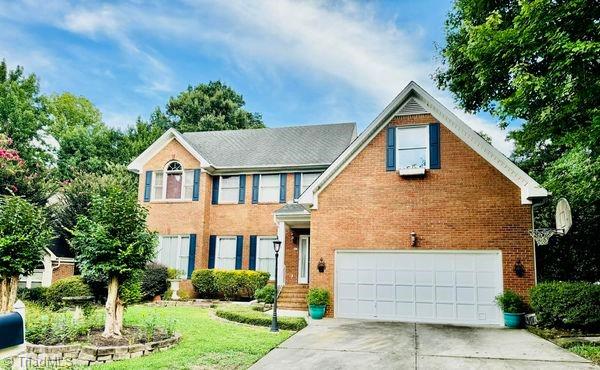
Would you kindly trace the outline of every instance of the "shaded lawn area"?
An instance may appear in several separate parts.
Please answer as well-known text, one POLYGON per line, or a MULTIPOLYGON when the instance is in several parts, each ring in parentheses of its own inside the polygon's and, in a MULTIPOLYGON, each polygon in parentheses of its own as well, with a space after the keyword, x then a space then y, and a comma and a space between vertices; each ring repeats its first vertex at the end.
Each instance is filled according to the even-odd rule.
POLYGON ((134 306, 127 309, 125 316, 125 324, 141 324, 150 317, 156 316, 160 325, 164 325, 169 320, 176 320, 175 324, 176 332, 182 333, 182 341, 171 349, 135 359, 119 361, 94 367, 100 369, 168 369, 213 368, 247 368, 280 343, 292 335, 293 331, 281 331, 277 334, 270 333, 268 328, 249 327, 217 320, 209 316, 209 309, 193 307, 160 307, 134 306))
POLYGON ((600 365, 600 345, 590 344, 580 344, 569 348, 568 349, 582 357, 586 358, 592 361, 596 364, 600 365))

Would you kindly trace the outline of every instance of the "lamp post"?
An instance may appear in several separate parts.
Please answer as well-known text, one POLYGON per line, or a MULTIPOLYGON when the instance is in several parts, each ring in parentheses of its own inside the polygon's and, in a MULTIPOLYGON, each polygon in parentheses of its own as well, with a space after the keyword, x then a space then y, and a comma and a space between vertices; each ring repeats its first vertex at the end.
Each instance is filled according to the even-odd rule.
POLYGON ((278 332, 279 330, 277 319, 277 307, 278 273, 278 257, 282 241, 277 240, 273 241, 273 245, 275 253, 275 292, 273 308, 273 315, 271 327, 270 332, 278 332))

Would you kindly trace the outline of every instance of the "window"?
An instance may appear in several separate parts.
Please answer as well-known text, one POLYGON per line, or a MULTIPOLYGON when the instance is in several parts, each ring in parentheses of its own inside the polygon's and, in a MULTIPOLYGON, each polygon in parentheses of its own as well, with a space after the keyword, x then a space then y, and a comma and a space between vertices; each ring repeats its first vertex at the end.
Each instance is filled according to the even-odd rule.
POLYGON ((429 131, 427 125, 417 127, 406 127, 398 128, 396 132, 397 153, 396 168, 399 169, 429 168, 429 131))
POLYGON ((42 264, 35 269, 31 275, 25 276, 21 275, 19 278, 18 287, 25 288, 30 288, 41 287, 42 285, 44 270, 44 265, 42 264))
POLYGON ((220 180, 219 197, 219 203, 237 203, 239 199, 240 176, 221 176, 220 180))
POLYGON ((159 246, 156 261, 169 267, 178 270, 182 273, 182 276, 187 276, 188 272, 189 250, 189 236, 185 235, 177 235, 173 236, 161 236, 159 239, 159 246))
POLYGON ((278 238, 274 237, 258 237, 257 243, 256 262, 256 269, 259 271, 269 272, 272 278, 275 273, 275 255, 273 247, 273 242, 278 238))
POLYGON ((301 193, 302 193, 319 177, 321 173, 302 173, 301 180, 301 193))
POLYGON ((157 200, 167 199, 170 200, 191 200, 193 195, 194 177, 194 170, 184 170, 181 164, 177 161, 173 161, 168 163, 164 171, 155 171, 152 192, 152 199, 157 200))
POLYGON ((234 270, 236 261, 236 245, 237 247, 236 237, 219 237, 216 249, 215 262, 215 268, 218 269, 234 270))
POLYGON ((274 175, 260 175, 259 190, 259 202, 264 203, 268 203, 279 202, 280 184, 280 174, 274 175))

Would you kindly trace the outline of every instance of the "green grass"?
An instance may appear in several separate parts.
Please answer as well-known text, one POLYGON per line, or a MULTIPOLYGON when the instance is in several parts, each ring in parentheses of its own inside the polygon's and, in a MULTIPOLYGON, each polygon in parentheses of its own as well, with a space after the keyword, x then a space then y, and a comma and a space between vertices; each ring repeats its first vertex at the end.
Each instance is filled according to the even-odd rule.
POLYGON ((292 335, 292 331, 282 331, 277 334, 270 333, 268 328, 250 327, 225 322, 209 317, 209 310, 195 307, 160 307, 134 306, 127 309, 125 316, 125 324, 142 324, 147 317, 159 316, 159 324, 174 319, 176 332, 183 334, 181 342, 171 349, 135 359, 119 361, 94 367, 100 369, 179 369, 202 368, 247 368, 283 341, 292 335))
POLYGON ((531 326, 527 328, 530 332, 554 343, 559 346, 568 350, 595 363, 600 365, 600 345, 593 343, 586 343, 575 338, 578 336, 585 336, 585 334, 579 331, 551 328, 540 328, 531 326))
MULTIPOLYGON (((218 307, 216 311, 216 315, 228 320, 252 325, 270 327, 272 320, 271 316, 261 312, 251 309, 250 307, 237 305, 227 305, 218 307)), ((279 317, 278 320, 279 328, 289 330, 297 331, 307 326, 306 320, 301 317, 279 317)))
POLYGON ((583 357, 592 361, 595 363, 600 365, 600 345, 589 344, 579 344, 569 348, 568 349, 582 357, 583 357))

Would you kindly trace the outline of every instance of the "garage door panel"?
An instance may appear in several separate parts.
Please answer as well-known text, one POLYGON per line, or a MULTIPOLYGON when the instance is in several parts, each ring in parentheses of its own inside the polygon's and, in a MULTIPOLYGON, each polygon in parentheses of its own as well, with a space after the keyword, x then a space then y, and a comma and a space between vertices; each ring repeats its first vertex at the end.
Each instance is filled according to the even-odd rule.
POLYGON ((375 284, 376 280, 376 272, 375 268, 370 270, 358 270, 358 283, 361 284, 375 284))
POLYGON ((469 287, 457 287, 456 290, 456 298, 457 302, 466 303, 472 304, 475 303, 475 288, 469 287))
POLYGON ((360 257, 357 261, 358 269, 375 269, 377 266, 377 259, 378 255, 376 254, 368 254, 366 253, 360 257))
POLYGON ((371 317, 375 316, 375 306, 373 301, 367 301, 359 300, 358 303, 358 313, 357 311, 358 316, 363 317, 371 317))
POLYGON ((479 271, 495 271, 497 267, 496 262, 496 260, 493 255, 488 255, 482 254, 476 256, 476 270, 479 271))
POLYGON ((396 312, 399 317, 404 318, 411 318, 415 316, 415 310, 414 312, 415 307, 414 303, 410 302, 397 302, 396 305, 396 312))
POLYGON ((415 289, 415 297, 417 302, 433 302, 433 287, 429 286, 416 286, 415 289))
POLYGON ((494 288, 477 288, 477 303, 482 304, 493 302, 497 293, 494 288))
POLYGON ((435 282, 437 286, 454 286, 454 273, 451 271, 436 271, 435 274, 435 282))
POLYGON ((456 311, 458 320, 463 321, 472 321, 476 319, 475 314, 475 305, 471 304, 457 304, 456 307, 456 311))
POLYGON ((338 278, 339 283, 344 284, 348 283, 355 284, 357 280, 357 271, 355 270, 342 269, 338 269, 338 278))
POLYGON ((395 292, 394 285, 377 285, 376 292, 377 290, 377 301, 394 301, 395 299, 395 292))
POLYGON ((395 271, 393 270, 378 270, 377 273, 377 284, 394 284, 395 282, 395 271))
POLYGON ((474 271, 475 269, 475 259, 473 255, 463 254, 458 254, 454 256, 455 264, 455 269, 458 271, 474 271))
POLYGON ((345 299, 341 298, 337 301, 339 302, 338 305, 341 306, 335 309, 337 310, 339 315, 344 316, 356 316, 358 312, 358 301, 354 299, 345 299))
POLYGON ((436 306, 436 317, 442 319, 453 319, 455 316, 454 308, 454 304, 450 303, 437 303, 436 306))
POLYGON ((495 287, 496 285, 496 273, 492 272, 477 272, 476 275, 477 282, 477 286, 482 287, 495 287))
POLYGON ((395 265, 395 269, 400 270, 409 270, 411 271, 415 269, 415 257, 413 254, 403 253, 397 253, 394 257, 395 265))
POLYGON ((419 254, 415 254, 415 269, 418 270, 432 270, 434 266, 434 256, 430 254, 420 253, 419 254))
POLYGON ((433 275, 434 277, 434 275, 433 271, 416 271, 415 274, 415 284, 420 285, 432 285, 434 280, 433 275))
POLYGON ((434 318, 434 304, 432 303, 423 303, 417 302, 415 306, 416 306, 416 316, 420 318, 430 319, 434 318))
POLYGON ((396 316, 396 311, 395 307, 396 303, 394 301, 386 302, 382 302, 378 301, 377 304, 377 316, 379 317, 383 317, 392 318, 396 316))
POLYGON ((452 303, 455 301, 454 296, 455 287, 436 286, 435 291, 435 295, 437 303, 438 302, 448 303, 452 303))
POLYGON ((376 297, 376 289, 375 285, 363 285, 359 284, 358 287, 358 299, 361 300, 374 300, 376 297))
POLYGON ((415 280, 414 275, 414 271, 397 270, 395 273, 396 277, 396 284, 410 284, 410 285, 414 284, 415 280))
POLYGON ((474 286, 475 284, 475 273, 473 272, 463 272, 457 271, 456 273, 455 271, 456 285, 459 286, 474 286))
POLYGON ((396 299, 399 301, 409 302, 413 302, 414 300, 414 288, 412 285, 408 286, 404 285, 397 285, 396 288, 396 299))
POLYGON ((453 271, 454 269, 454 260, 453 256, 437 254, 438 255, 434 255, 434 260, 435 264, 434 266, 436 271, 453 271))
POLYGON ((357 299, 357 286, 354 284, 339 284, 337 293, 341 299, 357 299))

